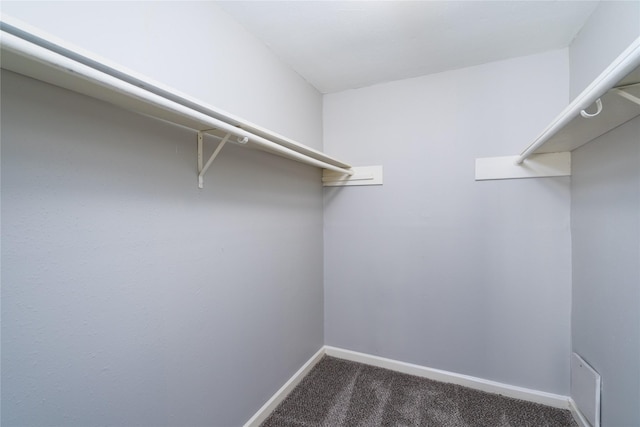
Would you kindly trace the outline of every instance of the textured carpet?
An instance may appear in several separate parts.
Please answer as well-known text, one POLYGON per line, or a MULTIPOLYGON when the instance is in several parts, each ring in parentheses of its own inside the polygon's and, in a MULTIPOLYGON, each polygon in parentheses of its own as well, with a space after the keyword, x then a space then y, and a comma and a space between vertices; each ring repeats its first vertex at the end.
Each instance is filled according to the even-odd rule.
POLYGON ((266 427, 276 426, 285 427, 301 426, 314 427, 362 426, 362 427, 393 426, 475 427, 479 426, 504 427, 518 426, 553 427, 566 426, 577 427, 569 411, 486 393, 460 386, 430 380, 370 366, 325 356, 277 408, 261 426, 266 427))

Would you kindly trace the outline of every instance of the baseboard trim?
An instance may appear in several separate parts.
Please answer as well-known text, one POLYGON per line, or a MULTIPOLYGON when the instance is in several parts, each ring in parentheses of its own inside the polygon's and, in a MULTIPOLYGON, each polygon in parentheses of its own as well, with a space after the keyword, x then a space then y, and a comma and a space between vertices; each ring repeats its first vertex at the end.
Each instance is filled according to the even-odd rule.
POLYGON ((317 352, 274 394, 244 425, 244 427, 257 427, 263 422, 300 382, 313 367, 318 363, 325 353, 324 346, 317 352))
POLYGON ((592 427, 591 425, 578 408, 575 402, 572 398, 569 398, 569 408, 575 421, 578 425, 580 427, 592 427))
POLYGON ((321 359, 324 355, 365 364, 438 381, 455 384, 486 392, 537 403, 557 408, 570 410, 577 424, 581 427, 591 427, 575 406, 574 402, 569 397, 506 384, 466 375, 431 368, 358 352, 330 346, 324 346, 299 369, 244 425, 244 427, 258 427, 298 384, 304 377, 321 359))
POLYGON ((381 357, 333 347, 325 346, 325 353, 329 356, 362 363, 395 371, 438 381, 460 385, 482 391, 542 404, 556 408, 569 409, 569 397, 525 388, 446 371, 398 361, 381 357))

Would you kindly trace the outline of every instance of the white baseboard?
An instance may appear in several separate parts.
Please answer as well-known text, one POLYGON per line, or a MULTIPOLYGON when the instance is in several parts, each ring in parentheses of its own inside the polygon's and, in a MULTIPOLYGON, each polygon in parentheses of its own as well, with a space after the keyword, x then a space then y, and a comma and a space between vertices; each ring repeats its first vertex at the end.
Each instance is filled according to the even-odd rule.
POLYGON ((321 359, 326 352, 323 346, 319 351, 310 358, 285 384, 244 424, 244 427, 257 427, 263 422, 300 382, 306 375, 321 359))
POLYGON ((324 346, 295 373, 263 406, 243 427, 258 427, 286 397, 304 377, 321 359, 325 355, 387 369, 402 373, 430 379, 437 381, 455 384, 486 392, 537 403, 557 408, 571 410, 573 416, 580 427, 591 427, 581 415, 569 397, 510 385, 480 378, 426 367, 362 353, 329 346, 324 346))
POLYGON ((529 389, 474 377, 403 362, 328 346, 324 346, 327 355, 339 358, 388 369, 399 372, 443 382, 460 385, 478 390, 546 405, 557 408, 569 409, 569 397, 530 389, 529 389))
POLYGON ((577 407, 577 406, 572 398, 569 398, 569 408, 575 421, 578 425, 580 427, 592 427, 591 425, 577 407))

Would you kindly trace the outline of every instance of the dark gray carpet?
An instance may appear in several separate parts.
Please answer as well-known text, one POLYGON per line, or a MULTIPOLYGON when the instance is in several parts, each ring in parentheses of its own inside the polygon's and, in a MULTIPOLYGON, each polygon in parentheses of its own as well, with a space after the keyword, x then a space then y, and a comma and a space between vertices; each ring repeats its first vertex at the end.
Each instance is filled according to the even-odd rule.
POLYGON ((477 427, 481 426, 502 427, 529 426, 542 427, 577 426, 568 410, 563 410, 483 392, 456 385, 438 382, 370 366, 325 356, 278 407, 262 425, 284 427, 302 426, 315 427, 360 426, 364 427, 389 426, 477 427))

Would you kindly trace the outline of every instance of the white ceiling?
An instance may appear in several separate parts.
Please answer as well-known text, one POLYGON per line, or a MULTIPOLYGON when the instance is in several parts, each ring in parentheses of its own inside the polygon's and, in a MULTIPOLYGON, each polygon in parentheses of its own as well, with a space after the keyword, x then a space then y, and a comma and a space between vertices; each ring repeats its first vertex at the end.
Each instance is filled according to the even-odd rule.
POLYGON ((397 1, 219 1, 218 5, 258 38, 270 47, 275 53, 322 93, 328 93, 476 65, 493 61, 567 47, 579 31, 597 5, 597 1, 397 1))

